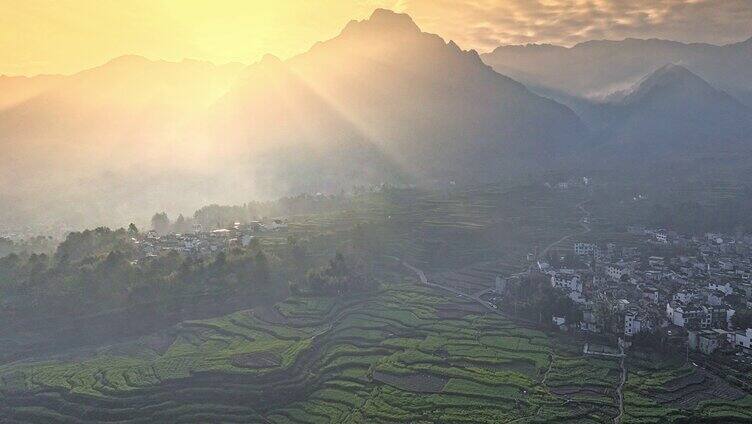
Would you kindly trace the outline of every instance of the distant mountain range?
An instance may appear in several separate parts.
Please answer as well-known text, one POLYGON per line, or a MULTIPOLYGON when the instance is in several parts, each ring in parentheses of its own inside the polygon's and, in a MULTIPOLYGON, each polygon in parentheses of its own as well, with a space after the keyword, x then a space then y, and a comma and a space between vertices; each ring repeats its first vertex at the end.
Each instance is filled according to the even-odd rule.
POLYGON ((616 153, 621 160, 638 157, 642 161, 653 159, 663 161, 675 159, 686 160, 701 154, 715 154, 723 152, 748 152, 752 146, 752 110, 728 94, 715 88, 685 67, 677 65, 666 65, 645 77, 629 89, 613 93, 607 98, 607 102, 596 105, 600 119, 600 130, 592 134, 599 148, 616 153))
POLYGON ((205 147, 193 142, 195 122, 203 119, 206 109, 227 91, 242 69, 242 65, 216 66, 210 63, 187 60, 179 63, 149 60, 136 56, 123 56, 98 67, 67 76, 0 77, 0 214, 3 223, 45 221, 109 223, 131 219, 138 208, 163 208, 173 201, 180 207, 189 207, 208 198, 204 195, 186 189, 181 197, 168 197, 163 194, 184 187, 183 179, 197 185, 190 177, 205 147))
POLYGON ((752 145, 752 96, 752 40, 724 46, 704 44, 685 44, 671 41, 626 39, 622 41, 589 41, 570 48, 548 45, 501 46, 481 58, 495 69, 527 84, 534 92, 558 101, 572 108, 590 128, 591 145, 597 151, 586 154, 590 163, 612 157, 623 161, 637 157, 641 160, 691 160, 699 154, 746 153, 752 145))
POLYGON ((492 52, 482 56, 483 60, 497 71, 529 85, 580 97, 599 98, 632 85, 646 75, 667 64, 676 64, 684 66, 717 88, 726 91, 752 107, 752 38, 743 42, 721 46, 706 44, 687 44, 671 41, 652 39, 626 39, 622 41, 590 41, 578 44, 570 48, 552 45, 500 46, 492 52))
POLYGON ((74 225, 119 224, 163 209, 175 215, 214 202, 242 202, 252 198, 321 191, 332 192, 357 184, 398 183, 434 184, 494 182, 509 176, 615 161, 687 159, 710 152, 746 152, 750 143, 750 108, 744 105, 744 92, 751 87, 750 42, 721 47, 646 40, 584 43, 570 49, 552 46, 503 47, 481 57, 437 36, 421 32, 409 16, 379 9, 367 20, 350 22, 336 38, 315 44, 308 52, 284 61, 270 55, 250 66, 233 65, 219 66, 197 61, 174 63, 127 56, 72 76, 0 77, 0 221, 12 224, 66 222, 74 225))

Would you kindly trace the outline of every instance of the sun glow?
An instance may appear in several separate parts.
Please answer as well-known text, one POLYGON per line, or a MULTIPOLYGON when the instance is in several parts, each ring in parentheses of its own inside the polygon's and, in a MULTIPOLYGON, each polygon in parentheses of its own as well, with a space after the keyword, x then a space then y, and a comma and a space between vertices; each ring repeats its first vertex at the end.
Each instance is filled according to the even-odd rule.
POLYGON ((275 2, 255 0, 131 0, 126 2, 110 0, 93 1, 79 0, 0 0, 0 70, 0 74, 31 75, 42 73, 72 73, 101 64, 115 57, 127 54, 137 54, 153 59, 176 61, 189 58, 211 61, 218 64, 230 62, 253 63, 267 53, 286 58, 307 50, 316 41, 331 38, 350 20, 366 18, 376 6, 390 6, 390 1, 322 1, 288 0, 275 2))

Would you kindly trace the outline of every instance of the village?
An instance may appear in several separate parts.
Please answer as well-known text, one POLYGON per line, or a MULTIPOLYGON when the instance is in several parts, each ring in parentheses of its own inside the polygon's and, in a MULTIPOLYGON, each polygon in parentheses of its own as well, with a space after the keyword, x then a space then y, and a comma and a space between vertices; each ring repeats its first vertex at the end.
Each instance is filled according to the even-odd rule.
POLYGON ((288 227, 285 219, 270 219, 262 221, 254 221, 244 224, 236 222, 228 228, 205 229, 198 225, 194 225, 192 231, 181 233, 172 233, 160 234, 154 230, 135 235, 131 240, 138 250, 138 262, 170 252, 175 252, 196 258, 207 257, 225 251, 234 247, 248 247, 259 235, 283 231, 288 227))
MULTIPOLYGON (((569 253, 536 262, 537 270, 551 280, 550 284, 570 299, 581 313, 580 322, 568 322, 565 317, 553 316, 553 324, 563 330, 617 338, 622 346, 628 348, 640 337, 655 335, 676 347, 704 355, 723 353, 746 359, 752 355, 752 324, 748 310, 752 305, 752 236, 734 237, 726 234, 708 233, 703 236, 686 236, 662 229, 650 229, 640 226, 630 226, 627 231, 635 242, 623 245, 612 242, 602 244, 589 241, 575 241, 569 253)), ((502 291, 508 280, 499 278, 497 282, 497 292, 502 291)))

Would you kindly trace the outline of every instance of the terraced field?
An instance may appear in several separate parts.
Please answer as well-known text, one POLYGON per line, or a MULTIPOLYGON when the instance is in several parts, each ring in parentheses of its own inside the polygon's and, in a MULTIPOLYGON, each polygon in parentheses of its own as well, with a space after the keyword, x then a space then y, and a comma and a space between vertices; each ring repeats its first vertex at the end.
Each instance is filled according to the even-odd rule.
MULTIPOLYGON (((408 282, 384 286, 378 293, 336 300, 318 297, 293 297, 284 302, 215 319, 184 322, 170 330, 125 343, 67 354, 59 357, 0 366, 0 422, 138 423, 143 422, 373 423, 417 422, 472 423, 527 422, 610 422, 619 413, 614 391, 619 378, 616 361, 581 356, 579 345, 570 344, 566 338, 523 327, 495 315, 408 282)), ((708 415, 715 417, 747 417, 750 397, 733 391, 722 401, 703 401, 698 409, 673 404, 668 393, 693 384, 694 380, 674 382, 685 370, 665 371, 665 375, 637 369, 627 380, 625 422, 651 422, 708 415)), ((719 383, 718 391, 729 389, 719 383)))
POLYGON ((681 367, 658 368, 646 367, 631 373, 627 382, 625 396, 625 421, 639 423, 658 423, 676 420, 687 419, 687 410, 692 412, 691 419, 695 421, 718 422, 752 422, 752 398, 744 392, 732 386, 719 377, 692 365, 681 367))
POLYGON ((476 189, 451 192, 431 192, 412 189, 391 190, 383 193, 373 193, 359 197, 343 211, 292 217, 289 232, 300 239, 315 240, 311 253, 324 258, 331 257, 343 240, 350 238, 354 227, 360 225, 373 251, 380 253, 371 258, 377 266, 383 254, 399 257, 417 266, 437 271, 457 270, 481 262, 503 261, 516 266, 524 262, 527 254, 535 247, 541 248, 569 233, 579 230, 581 214, 574 206, 582 200, 576 195, 551 192, 536 186, 527 186, 504 190, 495 186, 484 186, 476 189))

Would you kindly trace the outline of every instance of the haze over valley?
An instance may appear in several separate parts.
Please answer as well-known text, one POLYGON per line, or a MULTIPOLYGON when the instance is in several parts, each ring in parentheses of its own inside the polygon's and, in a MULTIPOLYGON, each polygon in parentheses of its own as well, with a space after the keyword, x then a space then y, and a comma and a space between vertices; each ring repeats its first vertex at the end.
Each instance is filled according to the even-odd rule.
POLYGON ((367 20, 350 22, 335 38, 316 43, 309 51, 284 61, 269 55, 253 65, 155 61, 127 55, 70 76, 0 77, 0 137, 2 141, 2 221, 16 225, 76 228, 97 225, 121 225, 134 219, 144 223, 154 210, 188 213, 208 203, 230 204, 304 193, 337 193, 359 184, 407 184, 432 185, 495 182, 525 174, 532 166, 551 169, 598 168, 597 161, 626 152, 648 158, 671 156, 678 149, 700 153, 747 150, 750 116, 747 95, 752 80, 748 42, 719 47, 646 40, 584 43, 568 49, 551 46, 502 47, 482 56, 420 30, 409 16, 379 9, 367 20))
POLYGON ((522 423, 752 423, 752 94, 752 7, 747 0, 569 1, 482 0, 447 2, 416 0, 320 1, 32 0, 0 4, 0 93, 0 423, 133 423, 234 422, 267 424, 522 423))

